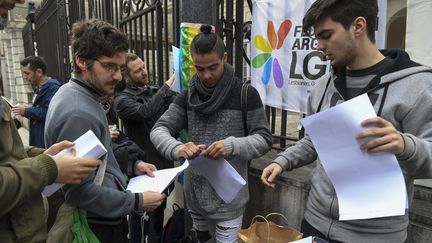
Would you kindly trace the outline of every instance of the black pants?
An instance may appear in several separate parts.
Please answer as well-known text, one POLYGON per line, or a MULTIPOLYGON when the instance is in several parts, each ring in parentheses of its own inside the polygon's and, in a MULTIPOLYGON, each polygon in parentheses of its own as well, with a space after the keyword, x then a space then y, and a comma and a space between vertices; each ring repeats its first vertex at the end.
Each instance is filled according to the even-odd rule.
POLYGON ((128 231, 128 227, 126 218, 124 218, 121 224, 117 225, 89 224, 90 228, 99 240, 102 243, 110 243, 114 242, 119 243, 129 243, 128 239, 127 238, 128 231))

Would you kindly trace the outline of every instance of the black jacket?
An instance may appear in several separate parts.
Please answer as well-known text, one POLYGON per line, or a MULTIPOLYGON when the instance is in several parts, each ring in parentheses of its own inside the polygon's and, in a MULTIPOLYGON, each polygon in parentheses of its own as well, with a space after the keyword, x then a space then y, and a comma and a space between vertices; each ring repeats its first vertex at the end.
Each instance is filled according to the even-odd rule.
POLYGON ((123 122, 127 136, 133 141, 137 143, 140 148, 146 152, 146 162, 152 163, 156 165, 157 169, 169 168, 173 167, 173 162, 167 160, 156 150, 149 137, 150 132, 155 123, 168 107, 175 97, 175 93, 170 90, 169 86, 164 85, 158 90, 148 86, 140 87, 129 85, 121 92, 118 93, 115 98, 115 109, 119 117, 123 122))

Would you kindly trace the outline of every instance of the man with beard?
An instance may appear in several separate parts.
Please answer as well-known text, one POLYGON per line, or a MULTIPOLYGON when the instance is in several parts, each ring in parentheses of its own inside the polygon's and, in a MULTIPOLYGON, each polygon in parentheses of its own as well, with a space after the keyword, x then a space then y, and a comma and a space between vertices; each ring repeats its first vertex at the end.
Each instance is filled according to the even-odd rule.
MULTIPOLYGON (((148 74, 146 66, 142 59, 131 52, 126 55, 126 61, 122 68, 123 77, 126 82, 126 87, 123 91, 118 93, 115 98, 115 107, 118 115, 124 123, 126 135, 133 141, 146 153, 146 157, 145 161, 152 163, 159 169, 173 168, 173 162, 164 158, 156 149, 149 138, 150 132, 155 123, 168 107, 175 96, 173 91, 170 90, 174 80, 174 75, 161 87, 157 91, 148 85, 148 74)), ((144 235, 147 236, 147 242, 160 242, 162 232, 165 203, 149 214, 149 218, 144 225, 144 235)), ((131 238, 132 242, 141 242, 140 216, 131 214, 131 238)))
MULTIPOLYGON (((126 181, 113 154, 107 120, 105 112, 99 101, 100 97, 113 94, 115 85, 122 79, 120 67, 125 61, 125 55, 128 48, 128 42, 125 34, 110 24, 101 20, 93 19, 74 23, 71 32, 71 44, 74 61, 74 76, 67 84, 63 85, 52 99, 47 116, 45 140, 48 146, 58 141, 66 139, 73 141, 86 132, 91 129, 108 151, 105 157, 106 167, 102 186, 98 186, 93 183, 96 173, 91 174, 78 185, 65 185, 63 189, 65 201, 72 206, 87 210, 87 218, 90 228, 101 242, 128 242, 127 236, 128 230, 126 216, 135 210, 139 211, 143 210, 150 211, 158 207, 164 199, 166 195, 155 192, 133 193, 126 191, 126 181)), ((146 173, 151 174, 152 169, 148 166, 141 169, 140 174, 146 173)))

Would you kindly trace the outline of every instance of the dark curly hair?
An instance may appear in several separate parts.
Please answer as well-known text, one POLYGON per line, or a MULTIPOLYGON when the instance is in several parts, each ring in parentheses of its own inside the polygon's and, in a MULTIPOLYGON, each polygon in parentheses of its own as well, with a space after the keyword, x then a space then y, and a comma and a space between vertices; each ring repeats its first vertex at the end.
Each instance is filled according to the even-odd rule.
POLYGON ((303 18, 303 32, 310 36, 312 35, 312 27, 319 21, 329 16, 333 21, 338 22, 343 25, 345 29, 348 29, 349 27, 357 17, 364 17, 367 23, 367 33, 370 40, 375 43, 375 31, 377 26, 378 14, 378 9, 377 0, 316 0, 311 6, 303 18))
MULTIPOLYGON (((112 25, 104 21, 97 19, 92 19, 88 20, 84 20, 76 22, 73 24, 71 32, 71 42, 73 57, 80 57, 87 60, 88 69, 92 66, 94 60, 102 56, 111 57, 120 52, 126 52, 129 48, 128 40, 124 33, 112 25)), ((74 62, 74 73, 80 73, 81 71, 77 64, 74 62)))

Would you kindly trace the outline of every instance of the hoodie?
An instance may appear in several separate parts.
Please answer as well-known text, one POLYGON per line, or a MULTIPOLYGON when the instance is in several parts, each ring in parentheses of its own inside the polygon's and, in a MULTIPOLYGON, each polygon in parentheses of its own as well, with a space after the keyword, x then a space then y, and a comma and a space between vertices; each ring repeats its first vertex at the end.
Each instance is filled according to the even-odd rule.
MULTIPOLYGON (((382 50, 383 54, 390 59, 390 63, 374 77, 361 94, 367 93, 371 100, 377 115, 392 123, 396 129, 400 131, 405 142, 405 151, 396 157, 404 174, 410 202, 412 198, 413 179, 432 178, 432 142, 432 114, 428 104, 432 104, 432 69, 411 61, 407 53, 401 50, 382 50)), ((275 161, 288 171, 318 160, 317 166, 312 173, 311 182, 311 187, 304 217, 314 227, 330 239, 345 242, 403 242, 407 239, 408 210, 405 215, 361 220, 339 221, 339 210, 337 197, 334 188, 321 163, 308 135, 292 147, 279 154, 275 161)), ((308 113, 313 114, 331 107, 347 100, 345 80, 345 68, 339 68, 324 76, 313 90, 309 98, 308 113)))

